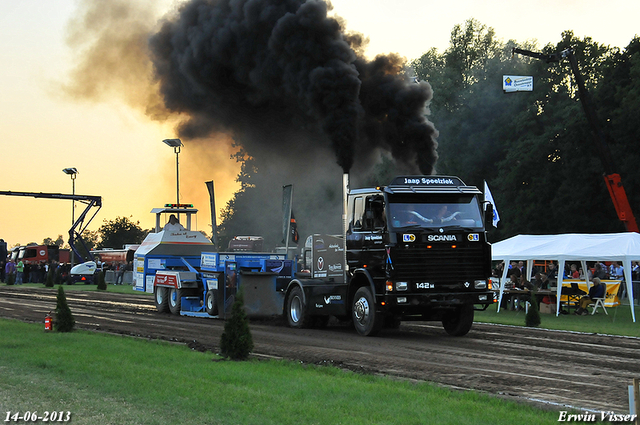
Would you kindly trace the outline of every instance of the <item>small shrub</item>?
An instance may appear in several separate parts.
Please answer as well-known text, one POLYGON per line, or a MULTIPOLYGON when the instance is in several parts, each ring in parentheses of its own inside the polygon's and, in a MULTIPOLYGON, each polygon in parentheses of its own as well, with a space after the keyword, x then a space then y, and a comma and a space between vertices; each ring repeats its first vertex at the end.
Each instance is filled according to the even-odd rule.
POLYGON ((55 311, 56 315, 56 319, 54 323, 54 329, 59 332, 69 332, 73 330, 75 325, 75 320, 67 303, 66 297, 62 286, 59 286, 58 289, 57 299, 57 303, 55 311))
POLYGON ((541 319, 538 305, 536 297, 536 291, 531 291, 531 299, 530 304, 531 304, 525 317, 525 325, 528 327, 538 327, 541 323, 541 319))
POLYGON ((248 359, 249 354, 253 348, 252 336, 249 327, 249 321, 244 308, 243 295, 241 290, 237 295, 232 307, 231 317, 225 322, 224 331, 221 337, 220 348, 223 356, 232 360, 244 360, 248 359))
POLYGON ((61 285, 63 281, 62 272, 62 267, 57 267, 55 271, 55 275, 54 284, 57 285, 61 285))
POLYGON ((51 288, 54 286, 55 276, 55 269, 51 266, 50 266, 48 271, 45 283, 45 287, 47 287, 51 288))
POLYGON ((100 290, 107 290, 107 286, 105 278, 104 273, 103 271, 99 271, 97 274, 96 278, 97 284, 97 289, 100 290))

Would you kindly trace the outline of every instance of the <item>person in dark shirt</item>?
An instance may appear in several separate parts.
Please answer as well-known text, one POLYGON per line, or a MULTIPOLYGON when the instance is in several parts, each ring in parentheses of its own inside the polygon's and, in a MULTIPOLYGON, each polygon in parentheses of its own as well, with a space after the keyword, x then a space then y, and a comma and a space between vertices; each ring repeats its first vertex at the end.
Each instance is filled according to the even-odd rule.
POLYGON ((574 313, 577 315, 587 315, 588 313, 586 309, 589 304, 595 303, 595 298, 603 298, 605 295, 605 290, 604 285, 601 284, 601 280, 597 277, 593 279, 593 286, 589 290, 589 294, 583 297, 579 300, 579 306, 574 313))

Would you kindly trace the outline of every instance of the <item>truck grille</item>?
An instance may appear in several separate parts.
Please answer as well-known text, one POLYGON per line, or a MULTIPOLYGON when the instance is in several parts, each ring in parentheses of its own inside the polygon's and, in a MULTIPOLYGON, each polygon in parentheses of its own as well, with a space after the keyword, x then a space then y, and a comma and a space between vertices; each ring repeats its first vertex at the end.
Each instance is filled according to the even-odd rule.
POLYGON ((392 250, 391 255, 394 268, 394 277, 399 280, 426 281, 443 284, 451 284, 485 278, 485 261, 482 246, 478 245, 471 247, 460 246, 453 248, 447 244, 435 245, 430 248, 413 245, 409 249, 397 248, 392 250))

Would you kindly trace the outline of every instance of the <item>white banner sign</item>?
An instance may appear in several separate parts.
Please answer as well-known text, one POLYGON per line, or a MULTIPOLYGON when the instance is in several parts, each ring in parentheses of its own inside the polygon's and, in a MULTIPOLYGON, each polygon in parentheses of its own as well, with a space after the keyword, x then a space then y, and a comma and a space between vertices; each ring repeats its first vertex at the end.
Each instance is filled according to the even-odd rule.
POLYGON ((533 91, 533 76, 521 76, 507 75, 503 75, 503 89, 505 92, 528 91, 533 91))

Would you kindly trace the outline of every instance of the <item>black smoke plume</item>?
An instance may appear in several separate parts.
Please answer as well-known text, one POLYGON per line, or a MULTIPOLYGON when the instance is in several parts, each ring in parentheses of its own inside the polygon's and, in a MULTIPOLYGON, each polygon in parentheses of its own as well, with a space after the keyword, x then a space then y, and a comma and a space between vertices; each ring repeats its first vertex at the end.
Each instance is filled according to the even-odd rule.
POLYGON ((437 156, 435 139, 437 132, 424 116, 432 93, 428 84, 415 82, 404 73, 404 59, 396 55, 380 56, 370 62, 360 54, 364 41, 359 35, 347 34, 342 21, 328 15, 329 6, 322 0, 192 0, 182 6, 176 14, 164 22, 159 32, 150 38, 150 50, 165 107, 170 111, 184 114, 187 118, 179 125, 178 136, 185 139, 204 138, 215 132, 229 132, 248 154, 260 161, 272 158, 289 158, 297 162, 329 149, 344 172, 349 171, 355 163, 363 167, 383 151, 390 152, 401 170, 432 174, 437 156))

